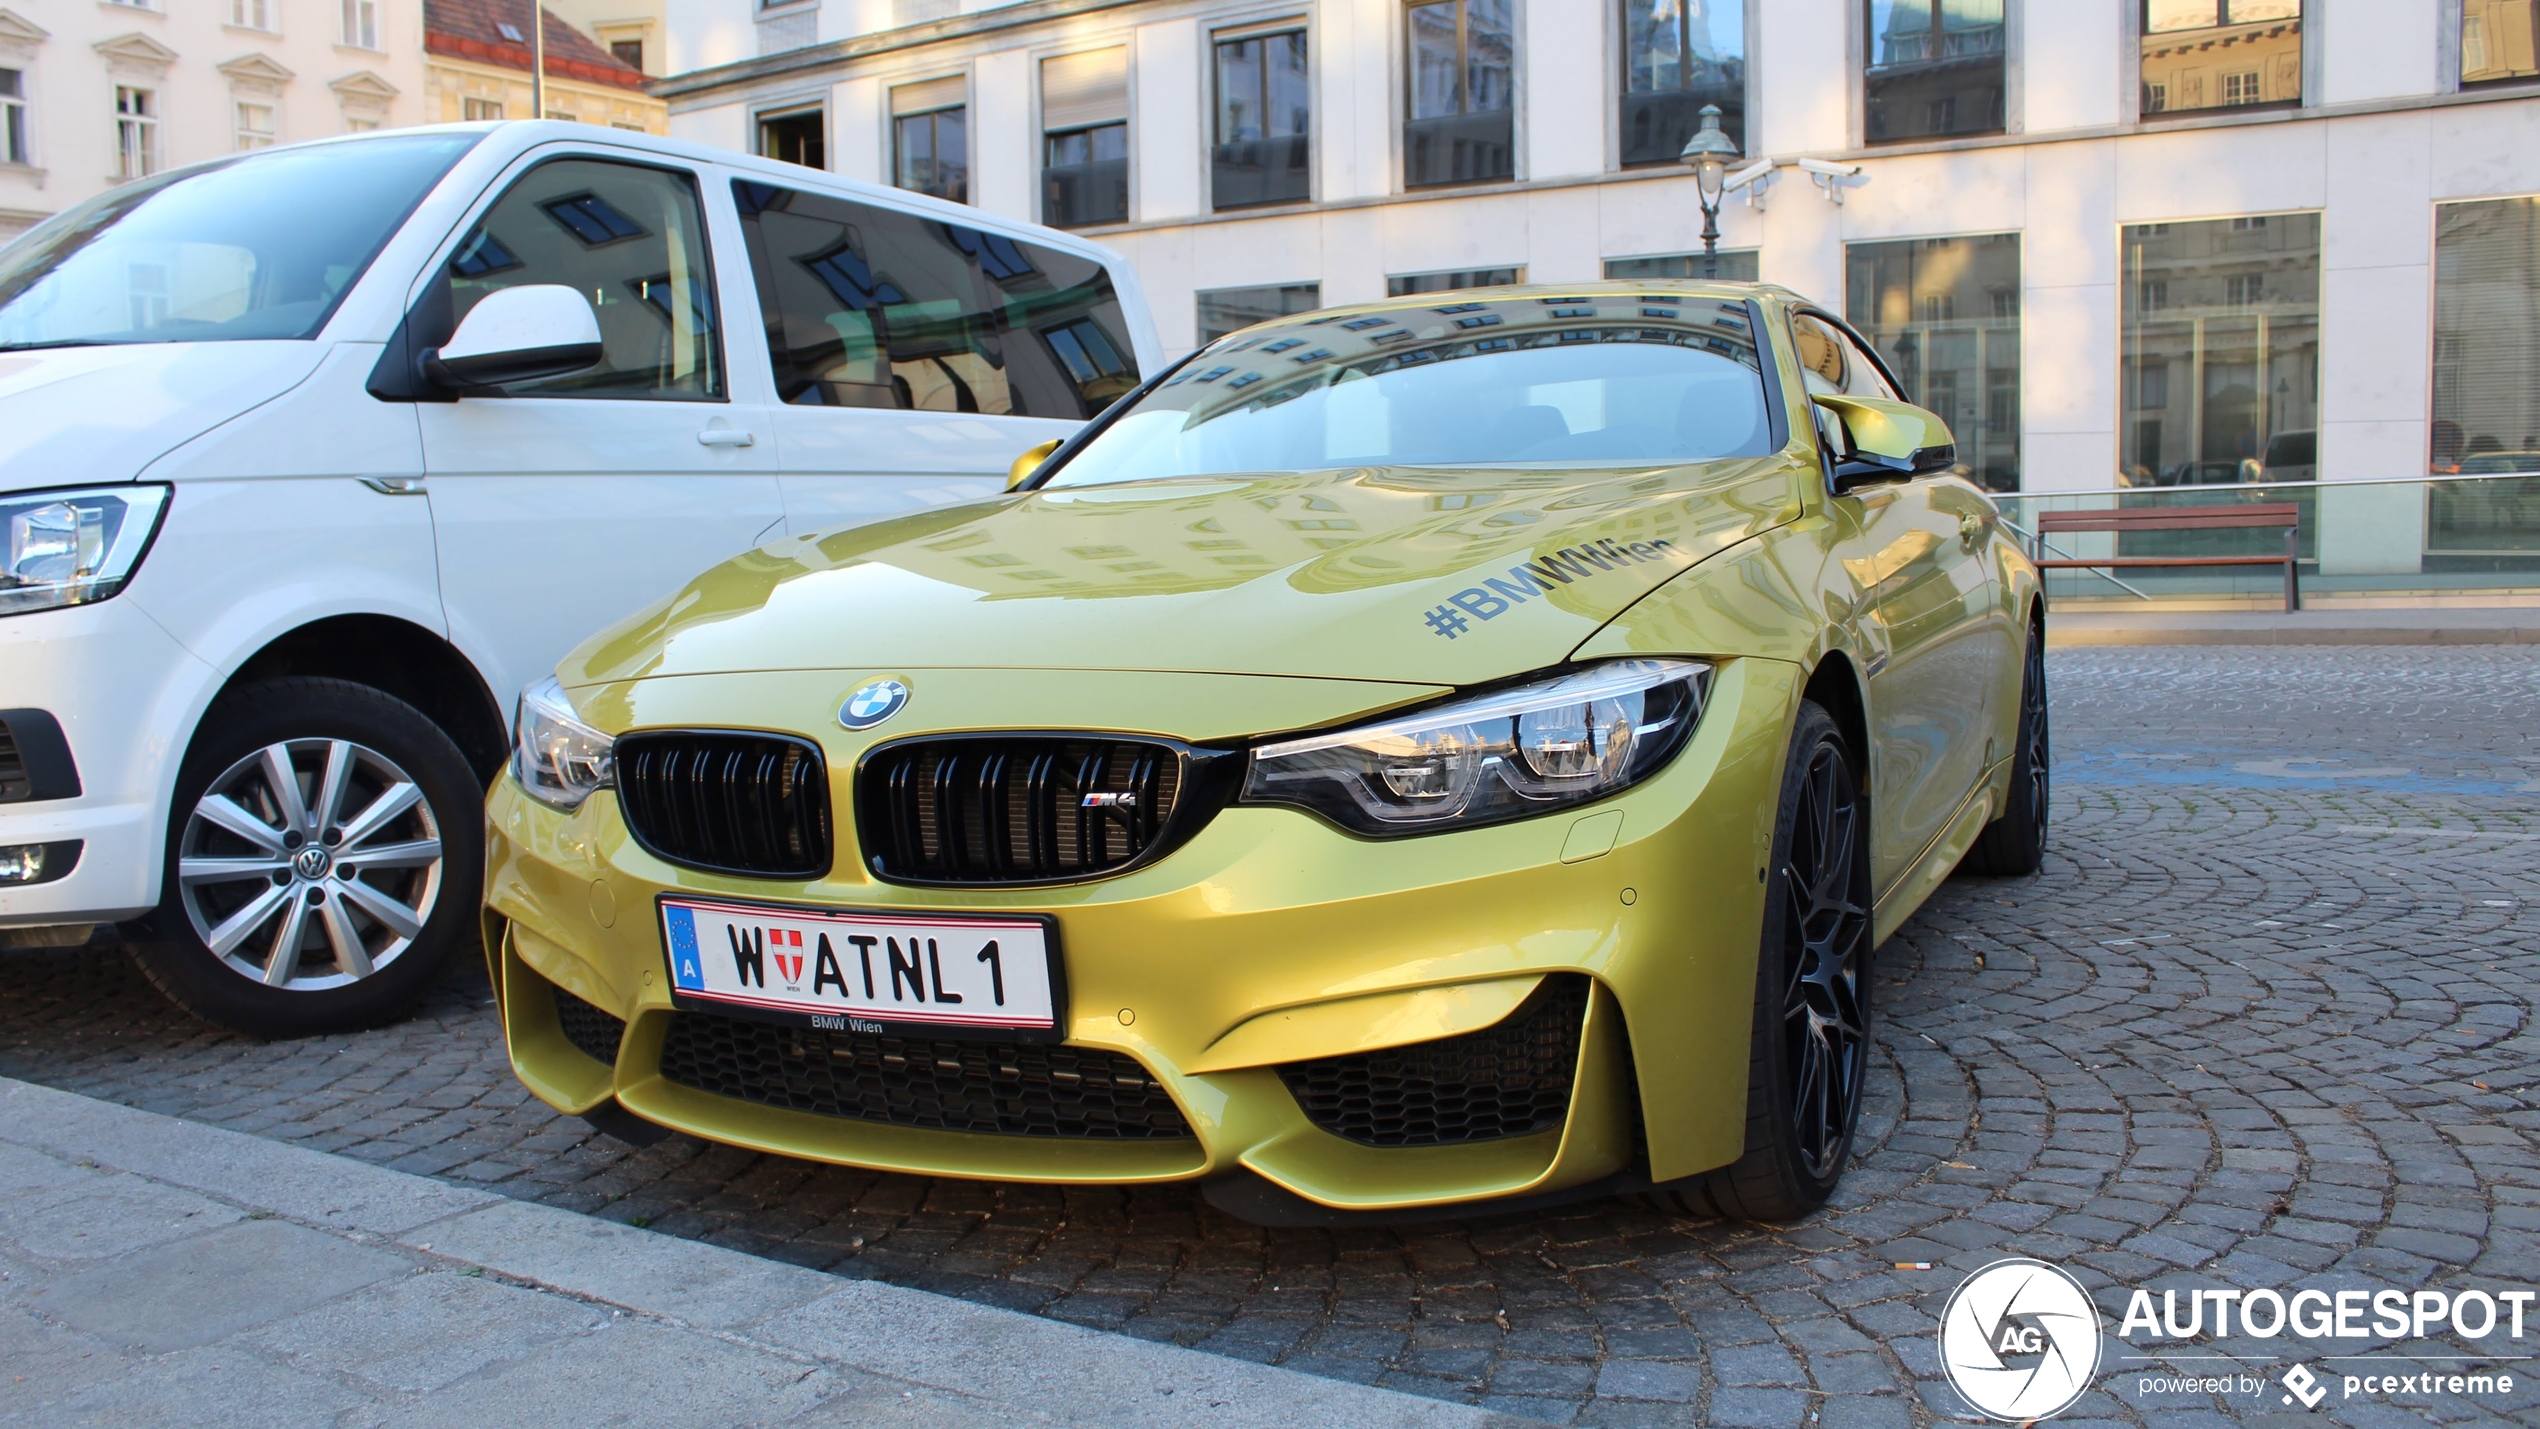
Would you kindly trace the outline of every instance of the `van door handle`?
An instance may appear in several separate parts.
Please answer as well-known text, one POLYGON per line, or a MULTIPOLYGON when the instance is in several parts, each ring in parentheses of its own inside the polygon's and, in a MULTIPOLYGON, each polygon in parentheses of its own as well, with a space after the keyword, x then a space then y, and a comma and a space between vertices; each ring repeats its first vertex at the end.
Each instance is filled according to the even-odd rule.
POLYGON ((700 431, 697 435, 698 444, 710 447, 748 447, 754 445, 754 436, 751 432, 717 427, 700 431))

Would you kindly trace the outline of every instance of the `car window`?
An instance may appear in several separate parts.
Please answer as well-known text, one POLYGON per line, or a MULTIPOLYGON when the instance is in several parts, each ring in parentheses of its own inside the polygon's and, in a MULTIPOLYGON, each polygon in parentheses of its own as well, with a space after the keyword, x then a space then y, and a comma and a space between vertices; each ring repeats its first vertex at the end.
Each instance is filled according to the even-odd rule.
POLYGON ((102 344, 314 338, 387 240, 479 135, 407 134, 270 151, 125 184, 49 220, 0 253, 0 350, 102 344))
POLYGON ((1205 350, 1118 418, 1051 477, 1053 487, 1207 474, 1313 470, 1362 465, 1607 466, 1689 462, 1766 454, 1773 444, 1748 308, 1743 302, 1606 292, 1584 297, 1506 299, 1342 312, 1250 328, 1205 350))
POLYGON ((733 186, 762 307, 779 395, 787 403, 1079 419, 1093 416, 1136 385, 1139 373, 1110 275, 1100 262, 971 227, 744 179, 733 186))
POLYGON ((515 396, 712 400, 722 398, 725 383, 711 269, 694 179, 681 171, 599 160, 565 159, 541 164, 520 178, 459 244, 447 269, 456 320, 493 291, 531 284, 564 284, 591 298, 603 337, 603 359, 593 369, 506 387, 515 396))
POLYGON ((1810 395, 1842 395, 1896 399, 1898 395, 1871 359, 1848 336, 1827 323, 1805 314, 1795 314, 1792 319, 1794 343, 1806 388, 1810 395))

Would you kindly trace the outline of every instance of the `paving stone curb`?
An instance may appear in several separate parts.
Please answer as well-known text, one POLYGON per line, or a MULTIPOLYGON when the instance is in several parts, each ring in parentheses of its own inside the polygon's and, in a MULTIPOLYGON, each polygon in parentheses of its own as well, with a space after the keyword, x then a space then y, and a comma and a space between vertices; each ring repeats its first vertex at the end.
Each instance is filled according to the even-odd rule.
MULTIPOLYGON (((767 1386, 811 1385, 812 1392, 753 1395, 719 1422, 874 1422, 882 1411, 918 1413, 910 1423, 1265 1428, 1320 1422, 1383 1429, 1511 1429, 1537 1421, 1144 1341, 874 1281, 857 1281, 0 1077, 0 1191, 0 1244, 17 1285, 0 1302, 124 1357, 126 1372, 46 1409, 28 1409, 21 1376, 17 1407, 0 1406, 0 1422, 193 1422, 212 1383, 235 1389, 241 1355, 291 1344, 256 1302, 270 1288, 286 1317, 311 1316, 402 1275, 449 1271, 639 1317, 649 1335, 620 1334, 628 1362, 606 1369, 634 1383, 700 1358, 748 1364, 767 1386), (195 1293, 216 1311, 189 1308, 180 1328, 150 1302, 170 1269, 218 1280, 195 1293), (64 1243, 43 1212, 75 1205, 81 1246, 64 1243), (208 1321, 237 1321, 236 1332, 187 1343, 208 1321), (67 1324, 45 1310, 77 1304, 67 1324)), ((257 1423, 338 1422, 321 1388, 361 1391, 394 1421, 435 1420, 447 1387, 419 1395, 363 1380, 360 1369, 313 1380, 305 1416, 248 1363, 243 1370, 264 1387, 257 1423)), ((564 1405, 557 1420, 507 1413, 506 1423, 583 1422, 564 1405)), ((445 1333, 466 1334, 474 1321, 443 1316, 445 1333)), ((399 1350, 430 1357, 433 1345, 406 1343, 399 1350)))

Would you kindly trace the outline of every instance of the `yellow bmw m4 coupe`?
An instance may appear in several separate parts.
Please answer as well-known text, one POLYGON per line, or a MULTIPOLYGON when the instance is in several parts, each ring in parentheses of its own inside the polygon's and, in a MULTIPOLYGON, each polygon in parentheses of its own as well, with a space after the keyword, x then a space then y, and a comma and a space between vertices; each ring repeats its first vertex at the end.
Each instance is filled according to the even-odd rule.
POLYGON ((2039 579, 1934 414, 1908 404, 1875 351, 1838 319, 1782 288, 1720 283, 1611 283, 1425 295, 1277 320, 1214 343, 1131 393, 1061 446, 1024 453, 1005 495, 755 548, 585 644, 519 702, 514 763, 491 796, 485 936, 516 1073, 541 1099, 632 1138, 664 1128, 787 1156, 913 1173, 1060 1183, 1196 1182, 1215 1205, 1266 1224, 1505 1210, 1624 1191, 1691 1213, 1786 1221, 1821 1205, 1844 1170, 1870 1070, 1875 949, 1957 867, 2025 874, 2045 850, 2049 757, 2039 579))

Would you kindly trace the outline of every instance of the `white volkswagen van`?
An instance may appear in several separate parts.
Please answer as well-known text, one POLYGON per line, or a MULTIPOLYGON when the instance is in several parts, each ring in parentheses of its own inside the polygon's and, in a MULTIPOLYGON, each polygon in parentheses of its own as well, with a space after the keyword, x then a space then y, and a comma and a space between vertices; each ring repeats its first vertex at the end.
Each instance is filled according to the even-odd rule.
POLYGON ((1135 281, 1117 255, 1059 232, 775 162, 565 122, 412 129, 255 152, 124 185, 25 234, 0 254, 0 929, 121 923, 153 982, 196 1014, 261 1035, 315 1033, 399 1016, 456 949, 473 946, 481 880, 481 791, 506 758, 512 703, 582 637, 753 544, 996 492, 1019 452, 1069 432, 1156 367, 1161 355, 1135 281))

